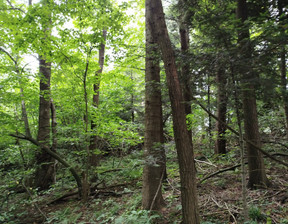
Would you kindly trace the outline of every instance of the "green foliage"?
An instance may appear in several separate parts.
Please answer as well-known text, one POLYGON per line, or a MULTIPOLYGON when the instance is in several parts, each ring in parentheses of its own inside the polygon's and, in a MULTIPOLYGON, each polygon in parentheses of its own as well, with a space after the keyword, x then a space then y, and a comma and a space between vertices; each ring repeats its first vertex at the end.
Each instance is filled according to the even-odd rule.
POLYGON ((115 219, 114 224, 132 224, 136 223, 143 224, 149 224, 153 223, 153 219, 154 220, 160 217, 160 216, 149 211, 145 210, 140 210, 136 211, 131 211, 126 213, 115 219))
POLYGON ((77 211, 77 209, 72 210, 72 209, 68 207, 68 208, 61 209, 55 212, 49 214, 49 216, 45 222, 46 223, 48 224, 53 223, 66 224, 81 223, 77 221, 82 216, 82 212, 77 211))
POLYGON ((248 212, 249 216, 249 218, 253 220, 254 221, 260 221, 265 219, 265 215, 263 214, 262 213, 260 208, 255 206, 251 206, 253 207, 250 207, 248 212))

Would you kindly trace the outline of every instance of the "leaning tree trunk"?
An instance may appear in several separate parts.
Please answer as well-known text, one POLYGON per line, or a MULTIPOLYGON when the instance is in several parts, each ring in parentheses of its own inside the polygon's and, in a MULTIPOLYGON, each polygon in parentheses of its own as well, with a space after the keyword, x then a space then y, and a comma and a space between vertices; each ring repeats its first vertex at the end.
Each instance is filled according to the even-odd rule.
MULTIPOLYGON (((99 59, 98 61, 100 68, 96 73, 95 75, 97 84, 96 82, 93 86, 94 93, 93 94, 93 100, 92 104, 94 108, 98 107, 99 103, 99 93, 100 81, 100 77, 102 73, 104 65, 105 53, 105 44, 107 32, 106 30, 103 30, 103 41, 101 44, 99 51, 99 59)), ((95 133, 91 136, 89 148, 90 154, 89 162, 91 166, 98 166, 99 162, 99 154, 94 154, 96 153, 92 151, 95 151, 99 145, 99 138, 95 133)), ((97 124, 92 120, 91 125, 91 129, 92 131, 96 129, 97 124)))
POLYGON ((161 0, 146 0, 146 4, 148 15, 147 21, 152 30, 152 35, 157 41, 163 58, 170 98, 172 110, 174 135, 178 157, 180 171, 181 191, 181 197, 183 221, 184 224, 196 224, 200 223, 199 218, 197 197, 196 190, 195 165, 194 161, 193 148, 187 130, 184 101, 180 85, 176 66, 174 53, 168 33, 161 0))
POLYGON ((227 103, 227 99, 226 88, 227 81, 225 73, 225 69, 219 68, 216 75, 216 82, 218 87, 217 94, 217 118, 221 121, 220 123, 217 119, 216 124, 217 138, 215 148, 215 154, 226 154, 226 139, 225 135, 226 131, 226 127, 224 123, 221 123, 224 122, 226 123, 227 103))
POLYGON ((143 172, 142 204, 143 208, 147 210, 160 210, 164 205, 164 200, 162 194, 162 182, 165 172, 165 151, 163 147, 164 139, 162 115, 161 87, 160 80, 160 73, 159 58, 158 54, 159 50, 156 42, 152 36, 151 29, 148 21, 150 11, 146 7, 146 56, 145 63, 146 61, 145 70, 145 127, 144 148, 145 164, 143 172))
MULTIPOLYGON (((241 56, 240 61, 243 63, 239 69, 239 73, 242 75, 241 79, 243 106, 245 137, 253 143, 260 148, 261 144, 258 124, 257 105, 256 105, 255 88, 253 82, 255 75, 252 68, 249 65, 250 61, 252 57, 252 50, 250 42, 250 37, 249 28, 246 23, 245 23, 248 17, 246 0, 238 0, 237 9, 237 17, 241 23, 239 28, 238 35, 239 52, 241 56)), ((261 153, 252 145, 248 143, 247 148, 248 164, 249 176, 248 187, 251 188, 266 187, 270 184, 268 180, 266 175, 263 157, 261 153)))

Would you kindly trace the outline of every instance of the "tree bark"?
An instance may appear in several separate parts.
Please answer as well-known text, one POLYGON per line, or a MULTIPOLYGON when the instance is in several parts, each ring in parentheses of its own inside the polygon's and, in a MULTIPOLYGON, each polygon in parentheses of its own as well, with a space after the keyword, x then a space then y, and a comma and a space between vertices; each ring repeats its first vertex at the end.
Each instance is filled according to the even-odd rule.
MULTIPOLYGON (((237 5, 237 17, 240 21, 240 26, 238 32, 238 40, 240 59, 239 61, 243 63, 239 69, 238 67, 239 74, 241 74, 241 82, 243 105, 245 137, 250 141, 254 143, 256 146, 261 147, 260 135, 259 133, 258 120, 256 100, 255 93, 255 88, 253 82, 255 75, 252 69, 247 62, 249 62, 252 57, 252 50, 250 42, 250 37, 249 28, 245 22, 248 18, 246 0, 238 0, 237 5)), ((270 184, 266 175, 263 157, 261 153, 251 144, 247 144, 248 168, 249 176, 248 187, 253 188, 266 187, 270 185, 270 184)))
MULTIPOLYGON (((185 18, 182 18, 180 22, 180 27, 179 32, 180 36, 181 50, 182 56, 184 60, 182 60, 181 69, 181 78, 180 78, 183 91, 183 95, 185 103, 185 110, 186 116, 192 113, 191 104, 192 99, 192 95, 191 90, 189 85, 190 77, 190 69, 189 62, 187 62, 188 57, 189 43, 189 31, 188 27, 185 23, 185 18)), ((193 128, 189 127, 188 133, 191 140, 192 142, 192 129, 193 128)))
MULTIPOLYGON (((39 112, 38 131, 37 140, 42 144, 46 145, 50 145, 50 130, 51 132, 50 123, 50 117, 51 95, 50 83, 51 75, 51 62, 47 60, 47 49, 46 49, 39 53, 39 65, 40 87, 40 99, 39 112)), ((40 190, 44 190, 49 188, 51 184, 53 184, 55 180, 55 159, 48 153, 44 151, 41 151, 36 154, 36 163, 35 180, 34 185, 40 190)), ((49 2, 48 0, 43 0, 42 3, 43 3, 42 7, 45 7, 48 12, 42 15, 47 20, 41 24, 43 27, 44 38, 42 47, 43 49, 48 46, 46 46, 45 41, 48 41, 48 38, 51 34, 51 13, 48 8, 49 2)))
MULTIPOLYGON (((226 123, 227 104, 227 100, 226 87, 227 81, 225 73, 225 69, 219 68, 216 74, 216 82, 218 87, 217 98, 217 118, 222 121, 226 123)), ((226 126, 222 123, 218 121, 216 121, 217 138, 216 143, 215 150, 215 154, 226 154, 226 139, 225 135, 226 131, 226 126)))
POLYGON ((198 206, 196 190, 195 168, 193 150, 192 144, 187 130, 184 101, 180 85, 176 66, 174 53, 168 33, 161 0, 146 0, 147 14, 147 21, 152 30, 153 38, 157 40, 163 58, 170 98, 172 110, 174 135, 178 157, 180 171, 181 191, 182 215, 184 224, 196 224, 200 223, 198 210, 198 206))
MULTIPOLYGON (((100 46, 99 53, 99 59, 98 61, 100 68, 95 74, 95 76, 97 79, 97 84, 96 82, 93 86, 94 93, 93 94, 93 100, 92 105, 96 108, 98 107, 99 103, 99 97, 100 77, 103 71, 105 55, 105 44, 107 33, 107 31, 103 29, 103 41, 100 46)), ((91 166, 98 166, 100 157, 99 154, 96 154, 92 152, 98 147, 99 143, 98 144, 99 138, 96 134, 93 134, 91 137, 90 141, 89 150, 91 152, 89 162, 91 166)), ((97 125, 92 118, 91 125, 91 130, 95 130, 97 125)))
MULTIPOLYGON (((41 55, 39 63, 40 81, 40 97, 38 129, 38 133, 37 140, 42 144, 46 145, 50 145, 50 99, 51 95, 50 90, 51 66, 51 62, 47 62, 41 55)), ((54 183, 55 177, 55 169, 54 165, 55 161, 49 154, 44 151, 41 151, 36 154, 36 163, 37 165, 35 175, 35 186, 42 190, 48 189, 51 184, 54 183)))
POLYGON ((149 13, 148 8, 146 8, 146 37, 145 82, 145 126, 144 149, 145 165, 143 171, 142 205, 145 210, 159 210, 165 205, 162 193, 162 182, 165 171, 165 151, 163 147, 164 140, 162 107, 161 94, 160 74, 159 57, 159 50, 156 42, 152 35, 150 26, 148 21, 149 13))

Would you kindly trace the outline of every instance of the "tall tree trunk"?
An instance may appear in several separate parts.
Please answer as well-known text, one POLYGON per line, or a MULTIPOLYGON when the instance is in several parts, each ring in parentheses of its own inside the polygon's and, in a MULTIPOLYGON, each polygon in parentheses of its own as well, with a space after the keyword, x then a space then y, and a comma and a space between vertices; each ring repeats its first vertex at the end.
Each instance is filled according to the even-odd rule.
MULTIPOLYGON (((186 115, 191 114, 192 112, 191 106, 192 96, 191 90, 189 85, 190 81, 190 68, 188 60, 189 40, 189 30, 187 24, 185 24, 185 18, 181 18, 179 31, 180 35, 181 51, 183 58, 181 66, 181 78, 180 78, 183 91, 183 95, 185 103, 185 111, 186 115)), ((189 126, 190 130, 188 130, 189 136, 192 142, 192 128, 190 127, 189 126)))
MULTIPOLYGON (((284 105, 285 116, 286 122, 286 135, 288 139, 288 101, 287 84, 287 80, 286 73, 287 75, 286 62, 286 53, 285 44, 281 44, 280 49, 280 67, 281 81, 282 93, 282 97, 284 105)), ((282 19, 283 13, 283 9, 285 6, 285 4, 283 0, 278 0, 279 21, 280 29, 280 35, 285 35, 284 25, 282 19)))
MULTIPOLYGON (((38 141, 45 145, 50 145, 50 94, 50 89, 51 67, 51 62, 47 62, 41 55, 40 58, 39 64, 40 80, 40 96, 39 117, 39 121, 38 134, 37 141, 38 141)), ((55 160, 47 153, 43 151, 39 151, 36 156, 36 164, 37 164, 35 176, 35 186, 41 190, 48 189, 50 185, 54 182, 55 176, 55 169, 54 164, 55 160)))
POLYGON ((149 13, 150 13, 146 7, 146 44, 145 87, 145 127, 144 148, 145 164, 143 172, 142 204, 143 208, 147 210, 160 210, 164 205, 164 200, 162 194, 162 182, 165 172, 165 151, 163 147, 164 140, 162 110, 160 76, 159 55, 158 57, 159 50, 156 42, 152 35, 150 25, 148 21, 149 13))
MULTIPOLYGON (((39 53, 39 64, 40 86, 40 99, 39 112, 38 131, 37 140, 42 144, 46 145, 50 145, 50 130, 51 132, 50 123, 50 117, 51 95, 50 83, 51 75, 51 62, 47 61, 46 56, 47 58, 46 52, 39 53)), ((35 175, 35 187, 37 187, 41 190, 48 189, 50 185, 54 183, 55 179, 55 159, 51 157, 46 151, 41 151, 36 154, 36 166, 37 164, 35 175)), ((47 20, 42 24, 45 37, 44 39, 46 42, 51 33, 51 13, 48 8, 49 2, 48 0, 42 0, 43 6, 41 7, 46 7, 46 13, 42 15, 47 20)), ((42 48, 47 47, 44 42, 42 48)))
MULTIPOLYGON (((97 84, 96 82, 93 86, 94 93, 93 94, 93 100, 92 104, 95 108, 98 107, 99 103, 99 93, 100 81, 100 77, 103 71, 105 55, 105 44, 107 33, 107 31, 103 29, 103 41, 101 44, 99 51, 99 59, 98 61, 100 68, 95 74, 95 76, 97 79, 97 84)), ((99 146, 99 137, 95 134, 94 133, 91 137, 90 141, 89 150, 91 152, 90 157, 90 165, 93 166, 98 166, 100 157, 99 158, 99 154, 96 154, 92 152, 99 146)), ((95 130, 97 125, 92 119, 91 126, 91 130, 95 130)))
MULTIPOLYGON (((219 68, 216 74, 216 82, 218 87, 217 98, 217 118, 222 121, 226 123, 227 104, 227 100, 226 87, 227 81, 225 73, 225 71, 223 68, 219 68)), ((226 126, 222 123, 217 120, 216 122, 217 138, 215 148, 215 154, 226 154, 226 139, 225 135, 226 131, 226 126)))
MULTIPOLYGON (((237 17, 241 22, 238 33, 239 53, 241 56, 240 61, 244 64, 242 64, 241 68, 238 68, 240 74, 242 75, 241 80, 242 90, 243 104, 244 122, 244 126, 246 138, 254 143, 259 147, 261 146, 260 136, 259 132, 256 100, 255 93, 255 88, 253 82, 255 75, 252 68, 247 63, 252 56, 252 50, 250 42, 250 37, 249 28, 246 23, 245 23, 248 17, 246 0, 238 0, 237 9, 237 17)), ((251 188, 266 187, 270 185, 266 175, 264 163, 263 156, 259 151, 250 144, 247 144, 248 167, 249 171, 249 176, 248 187, 251 188)))
POLYGON ((168 87, 172 110, 174 135, 178 157, 180 171, 181 191, 181 197, 183 221, 184 224, 196 224, 200 223, 198 210, 198 206, 196 188, 195 167, 192 143, 191 143, 187 129, 185 111, 185 107, 176 66, 174 53, 168 33, 161 0, 146 0, 147 21, 152 31, 153 38, 156 39, 161 51, 166 73, 168 87))

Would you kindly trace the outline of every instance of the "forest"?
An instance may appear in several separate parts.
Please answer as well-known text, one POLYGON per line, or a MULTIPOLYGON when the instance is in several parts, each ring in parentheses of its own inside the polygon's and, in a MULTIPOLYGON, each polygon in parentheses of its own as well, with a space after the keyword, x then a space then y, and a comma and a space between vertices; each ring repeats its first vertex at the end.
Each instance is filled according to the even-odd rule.
POLYGON ((0 223, 7 224, 75 224, 105 224, 234 224, 238 223, 253 224, 288 224, 288 99, 287 80, 288 0, 54 0, 0 0, 0 223))

